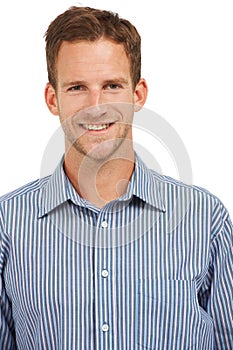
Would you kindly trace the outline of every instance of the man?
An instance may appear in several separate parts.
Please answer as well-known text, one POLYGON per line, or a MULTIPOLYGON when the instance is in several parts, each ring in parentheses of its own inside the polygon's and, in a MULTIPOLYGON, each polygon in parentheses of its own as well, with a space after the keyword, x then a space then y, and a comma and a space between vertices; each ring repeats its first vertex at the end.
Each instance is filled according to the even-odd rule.
POLYGON ((217 198, 203 189, 186 185, 148 169, 134 151, 132 141, 132 122, 134 113, 144 106, 147 94, 147 84, 140 74, 140 37, 133 25, 110 12, 82 7, 72 7, 54 20, 46 32, 46 49, 49 82, 46 86, 45 97, 49 110, 59 116, 65 135, 65 155, 52 175, 29 184, 1 198, 0 205, 0 220, 1 324, 0 333, 1 349, 128 349, 204 349, 233 349, 233 305, 232 298, 233 254, 232 250, 233 232, 231 221, 225 208, 217 198))

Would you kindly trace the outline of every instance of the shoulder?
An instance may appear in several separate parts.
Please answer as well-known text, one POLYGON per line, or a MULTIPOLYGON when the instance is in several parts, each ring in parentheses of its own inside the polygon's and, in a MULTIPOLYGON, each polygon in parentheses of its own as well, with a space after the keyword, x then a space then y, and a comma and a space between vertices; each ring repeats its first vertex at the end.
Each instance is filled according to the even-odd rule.
POLYGON ((168 187, 173 188, 178 190, 191 191, 201 193, 204 195, 210 196, 214 198, 218 198, 216 196, 206 189, 200 186, 199 186, 192 184, 184 183, 186 182, 171 177, 166 175, 161 174, 151 169, 149 169, 150 172, 153 179, 162 187, 168 187))
POLYGON ((201 223, 206 227, 210 227, 211 233, 211 238, 221 237, 220 232, 225 236, 223 237, 228 237, 229 242, 233 242, 233 228, 231 219, 228 211, 222 201, 214 194, 202 187, 194 185, 187 184, 183 182, 167 176, 159 174, 151 170, 151 174, 159 187, 161 195, 163 199, 168 212, 176 213, 180 211, 188 217, 190 221, 196 222, 200 224, 201 223))
POLYGON ((48 181, 50 177, 51 176, 48 176, 43 178, 34 180, 12 191, 1 196, 0 197, 0 205, 1 207, 13 201, 19 201, 26 198, 35 196, 40 193, 41 189, 45 186, 48 181))
POLYGON ((155 170, 150 170, 152 177, 159 187, 160 190, 166 200, 170 200, 173 195, 176 198, 188 198, 190 202, 195 205, 206 205, 210 207, 214 210, 221 210, 226 212, 226 209, 220 198, 218 197, 207 189, 197 185, 193 184, 188 184, 179 180, 173 178, 169 176, 160 174, 154 171, 155 170))

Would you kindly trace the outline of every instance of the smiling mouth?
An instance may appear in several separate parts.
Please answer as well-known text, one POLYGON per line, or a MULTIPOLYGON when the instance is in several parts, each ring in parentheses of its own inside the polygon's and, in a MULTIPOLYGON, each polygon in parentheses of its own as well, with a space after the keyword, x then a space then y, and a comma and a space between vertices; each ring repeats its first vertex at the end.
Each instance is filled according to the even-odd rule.
POLYGON ((81 125, 85 130, 90 131, 99 131, 108 129, 112 124, 113 126, 113 123, 109 123, 105 124, 81 124, 81 125))

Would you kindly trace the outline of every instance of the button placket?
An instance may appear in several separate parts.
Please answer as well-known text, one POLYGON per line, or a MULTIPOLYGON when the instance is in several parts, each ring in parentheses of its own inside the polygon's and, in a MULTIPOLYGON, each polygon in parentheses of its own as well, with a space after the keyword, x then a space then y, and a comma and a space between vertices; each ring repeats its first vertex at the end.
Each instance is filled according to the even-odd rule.
POLYGON ((96 247, 95 272, 95 282, 96 308, 96 312, 98 312, 97 323, 98 330, 96 334, 100 336, 96 340, 96 344, 103 344, 103 341, 106 346, 111 340, 112 336, 111 331, 111 319, 109 319, 111 312, 109 308, 112 304, 110 289, 111 283, 110 284, 111 266, 111 253, 108 247, 108 243, 111 236, 109 232, 108 233, 110 227, 108 217, 107 218, 102 211, 99 216, 98 221, 96 228, 96 235, 98 243, 96 247))

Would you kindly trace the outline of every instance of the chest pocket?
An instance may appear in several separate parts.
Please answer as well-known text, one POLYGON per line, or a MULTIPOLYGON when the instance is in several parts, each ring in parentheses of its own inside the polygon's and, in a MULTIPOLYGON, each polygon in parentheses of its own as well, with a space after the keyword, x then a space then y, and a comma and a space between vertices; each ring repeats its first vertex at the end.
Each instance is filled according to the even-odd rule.
MULTIPOLYGON (((137 349, 176 350, 200 349, 197 342, 203 330, 203 326, 200 313, 197 297, 195 282, 188 280, 140 280, 138 287, 137 304, 138 325, 137 328, 137 349)), ((206 350, 212 349, 212 346, 207 346, 206 350)))

